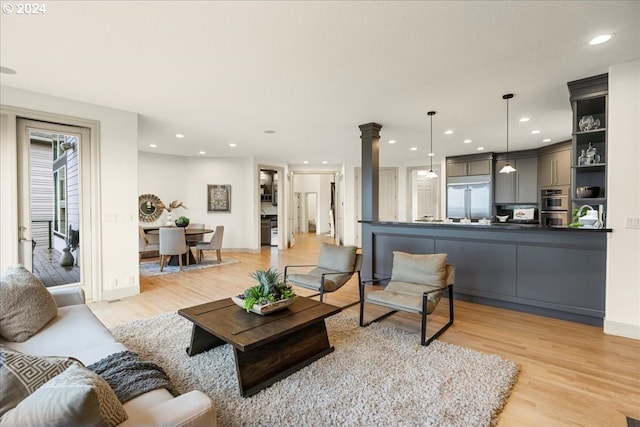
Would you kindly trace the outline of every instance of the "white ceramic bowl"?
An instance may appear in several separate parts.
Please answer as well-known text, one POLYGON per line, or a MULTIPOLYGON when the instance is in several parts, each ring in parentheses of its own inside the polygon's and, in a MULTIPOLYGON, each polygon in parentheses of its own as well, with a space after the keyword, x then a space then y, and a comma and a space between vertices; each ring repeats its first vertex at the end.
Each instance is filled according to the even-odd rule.
POLYGON ((495 216, 498 218, 499 222, 506 222, 508 220, 509 216, 507 215, 503 216, 495 216))
POLYGON ((585 216, 583 216, 579 218, 578 217, 578 221, 583 224, 583 225, 588 227, 592 227, 597 223, 598 219, 593 217, 585 216))

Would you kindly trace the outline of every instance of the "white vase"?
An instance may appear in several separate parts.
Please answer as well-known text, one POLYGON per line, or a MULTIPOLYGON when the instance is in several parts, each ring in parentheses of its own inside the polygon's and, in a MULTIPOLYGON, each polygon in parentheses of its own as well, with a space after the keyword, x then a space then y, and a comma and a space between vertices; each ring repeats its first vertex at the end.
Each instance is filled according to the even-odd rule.
POLYGON ((167 213, 166 222, 166 226, 173 226, 174 224, 172 220, 172 216, 171 212, 169 212, 167 213))

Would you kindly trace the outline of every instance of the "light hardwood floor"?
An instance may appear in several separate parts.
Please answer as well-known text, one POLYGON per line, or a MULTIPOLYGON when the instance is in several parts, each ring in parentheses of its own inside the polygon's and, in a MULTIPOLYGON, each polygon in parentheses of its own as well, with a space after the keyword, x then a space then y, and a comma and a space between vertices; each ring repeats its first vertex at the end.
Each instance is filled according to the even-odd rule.
MULTIPOLYGON (((640 341, 607 335, 600 328, 460 301, 455 301, 455 324, 439 338, 443 341, 488 353, 494 353, 518 363, 521 370, 519 378, 499 418, 499 426, 626 426, 626 415, 640 420, 640 341)), ((141 294, 114 302, 91 303, 90 307, 103 323, 111 327, 209 301, 238 294, 253 283, 248 274, 258 268, 276 267, 282 272, 285 265, 314 263, 317 258, 320 241, 330 239, 298 235, 295 247, 285 251, 265 247, 258 253, 223 252, 223 257, 241 260, 237 264, 195 271, 141 279, 141 294)), ((325 297, 325 302, 343 307, 359 298, 356 278, 339 290, 325 297)), ((384 323, 416 334, 417 344, 420 324, 418 315, 397 314, 386 319, 384 323)), ((441 304, 431 318, 433 328, 445 320, 447 304, 441 304)), ((358 305, 343 310, 347 314, 358 316, 358 305)), ((307 295, 312 292, 297 288, 298 295, 307 295)), ((373 318, 375 309, 367 309, 366 313, 373 318)), ((380 363, 385 363, 384 354, 380 354, 380 363)))

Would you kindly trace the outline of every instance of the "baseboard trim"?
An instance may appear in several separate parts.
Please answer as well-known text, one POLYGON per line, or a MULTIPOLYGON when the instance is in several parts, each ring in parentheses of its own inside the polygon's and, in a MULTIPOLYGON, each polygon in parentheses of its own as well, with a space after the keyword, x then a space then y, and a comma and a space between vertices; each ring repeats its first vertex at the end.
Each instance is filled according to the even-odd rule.
POLYGON ((111 301, 120 299, 125 298, 139 294, 140 292, 139 286, 129 286, 125 287, 111 289, 103 290, 101 301, 111 301))
POLYGON ((604 331, 606 334, 620 336, 633 339, 640 340, 640 325, 636 325, 617 322, 605 319, 604 322, 604 331))

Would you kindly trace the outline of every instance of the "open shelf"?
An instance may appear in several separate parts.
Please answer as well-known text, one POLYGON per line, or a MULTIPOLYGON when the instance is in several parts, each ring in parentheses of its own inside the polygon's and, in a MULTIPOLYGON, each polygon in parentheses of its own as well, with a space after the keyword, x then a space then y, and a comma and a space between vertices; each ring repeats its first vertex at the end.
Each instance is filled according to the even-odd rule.
POLYGON ((608 74, 603 74, 567 83, 568 85, 573 113, 572 152, 572 192, 574 208, 584 205, 596 206, 601 205, 606 206, 607 184, 606 179, 608 134, 607 130, 608 112, 608 74), (576 195, 577 188, 587 186, 600 188, 596 198, 581 198, 576 195), (580 164, 581 157, 587 153, 592 147, 594 156, 586 159, 598 161, 598 163, 586 164, 580 164), (589 130, 588 126, 597 127, 589 130))

